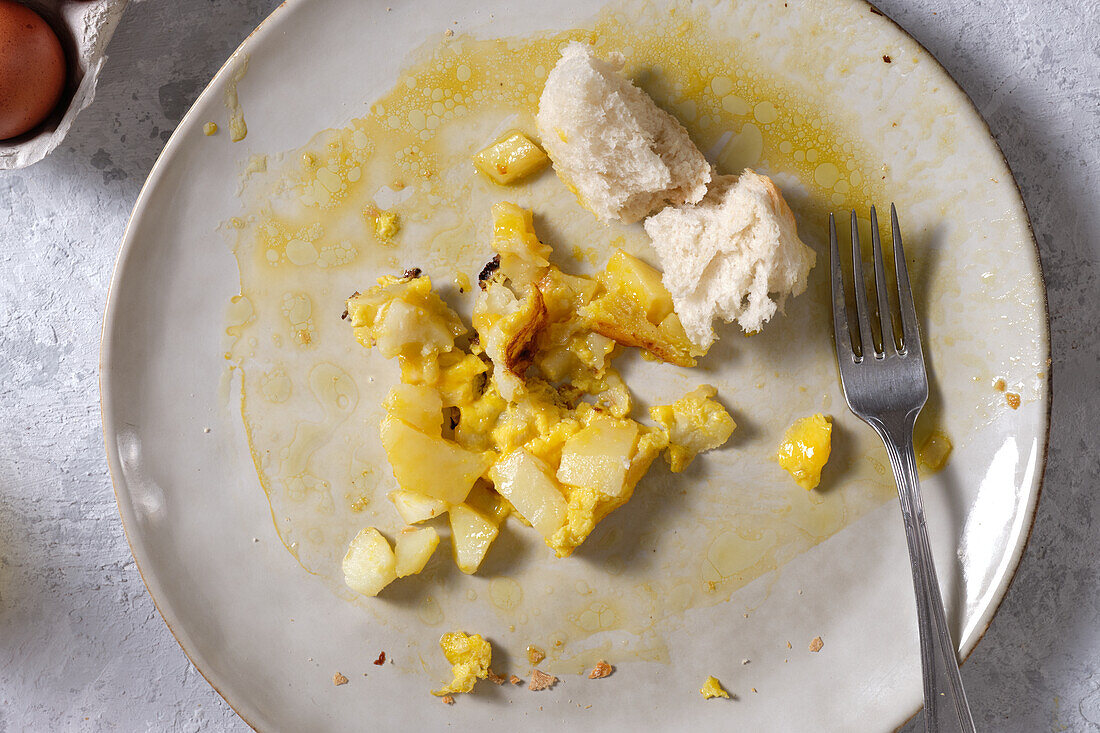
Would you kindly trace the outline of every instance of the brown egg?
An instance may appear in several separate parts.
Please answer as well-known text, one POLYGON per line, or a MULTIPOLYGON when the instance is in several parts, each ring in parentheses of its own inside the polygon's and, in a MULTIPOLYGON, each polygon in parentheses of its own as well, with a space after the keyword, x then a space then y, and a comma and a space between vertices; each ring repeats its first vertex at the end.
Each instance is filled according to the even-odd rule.
POLYGON ((66 63, 63 50, 55 32, 36 12, 12 0, 0 0, 0 141, 24 134, 43 121, 56 106, 63 90, 66 77, 66 63))

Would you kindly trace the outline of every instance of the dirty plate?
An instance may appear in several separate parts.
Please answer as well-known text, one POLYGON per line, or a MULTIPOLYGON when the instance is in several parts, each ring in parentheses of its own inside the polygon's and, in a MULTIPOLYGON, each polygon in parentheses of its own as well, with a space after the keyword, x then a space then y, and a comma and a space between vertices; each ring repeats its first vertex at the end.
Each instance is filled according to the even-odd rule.
POLYGON ((939 65, 890 21, 862 2, 692 4, 624 2, 596 10, 588 3, 415 3, 290 0, 243 44, 187 114, 149 177, 124 238, 105 318, 102 358, 103 417, 108 454, 127 535, 150 592, 187 655, 245 720, 262 731, 428 728, 557 730, 568 727, 726 730, 732 720, 748 730, 891 730, 915 712, 922 700, 915 610, 902 527, 884 450, 843 405, 833 361, 822 235, 827 211, 898 203, 935 386, 919 428, 929 526, 949 615, 963 655, 972 651, 1006 591, 1031 528, 1045 456, 1049 398, 1045 298, 1036 250, 1016 186, 982 119, 939 65), (446 538, 423 574, 396 582, 375 599, 357 598, 342 585, 339 562, 349 539, 364 526, 400 529, 384 494, 396 486, 376 437, 381 401, 398 368, 357 345, 340 317, 344 298, 389 273, 420 266, 448 301, 469 314, 468 284, 488 259, 489 205, 505 197, 536 210, 536 227, 565 271, 591 272, 618 246, 653 260, 641 226, 600 226, 548 171, 515 189, 499 189, 476 174, 467 156, 509 128, 528 130, 546 71, 569 38, 626 55, 627 73, 681 120, 721 173, 751 166, 776 178, 793 206, 803 238, 820 253, 808 290, 753 339, 729 327, 698 369, 682 370, 625 355, 616 362, 643 412, 705 382, 714 384, 740 426, 727 447, 701 457, 682 475, 656 463, 629 503, 606 519, 573 558, 559 561, 517 524, 509 523, 476 576, 456 572, 446 538), (546 650, 540 668, 561 678, 556 688, 537 692, 485 682, 449 707, 428 694, 448 673, 436 640, 456 628, 491 639, 496 671, 528 679, 527 645, 546 650), (787 424, 819 411, 834 419, 834 451, 819 490, 804 492, 770 459, 787 424), (396 211, 402 229, 389 241, 368 229, 371 207, 396 211), (735 699, 704 701, 698 691, 708 674, 719 678, 735 699), (617 668, 607 679, 589 680, 584 672, 602 658, 617 668))

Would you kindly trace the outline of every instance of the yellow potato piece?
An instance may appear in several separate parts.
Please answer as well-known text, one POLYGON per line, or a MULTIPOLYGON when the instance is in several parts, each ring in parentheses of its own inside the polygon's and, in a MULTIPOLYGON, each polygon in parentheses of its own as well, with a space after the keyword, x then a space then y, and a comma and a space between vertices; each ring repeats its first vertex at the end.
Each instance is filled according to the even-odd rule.
POLYGON ((473 156, 473 162, 478 169, 497 183, 503 185, 510 184, 541 171, 546 168, 550 161, 544 151, 535 143, 521 132, 511 132, 493 144, 481 150, 473 156))
POLYGON ((388 416, 382 421, 381 432, 382 443, 398 483, 403 490, 416 492, 452 504, 462 503, 477 479, 484 473, 493 460, 485 454, 469 451, 455 443, 437 436, 429 436, 396 417, 388 416))

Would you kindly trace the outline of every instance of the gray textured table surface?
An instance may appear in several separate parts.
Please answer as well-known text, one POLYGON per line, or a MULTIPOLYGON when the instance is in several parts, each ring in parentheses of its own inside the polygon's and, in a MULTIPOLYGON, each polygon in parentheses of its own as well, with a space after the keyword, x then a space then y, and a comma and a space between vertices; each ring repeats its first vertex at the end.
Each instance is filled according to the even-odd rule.
MULTIPOLYGON (((100 319, 116 251, 129 211, 154 160, 183 113, 234 47, 278 4, 276 0, 176 0, 132 3, 111 44, 95 103, 81 115, 66 142, 45 161, 23 171, 0 173, 0 730, 234 731, 247 729, 188 662, 156 612, 134 564, 116 510, 101 439, 97 380, 100 319)), ((1021 186, 1042 253, 1051 311, 1053 354, 1053 422, 1045 485, 1030 546, 1000 612, 963 671, 980 730, 1100 730, 1100 494, 1097 484, 1100 424, 1100 160, 1100 5, 1094 0, 1020 0, 992 2, 965 0, 880 0, 879 5, 937 56, 976 102, 1000 144, 1021 186)))

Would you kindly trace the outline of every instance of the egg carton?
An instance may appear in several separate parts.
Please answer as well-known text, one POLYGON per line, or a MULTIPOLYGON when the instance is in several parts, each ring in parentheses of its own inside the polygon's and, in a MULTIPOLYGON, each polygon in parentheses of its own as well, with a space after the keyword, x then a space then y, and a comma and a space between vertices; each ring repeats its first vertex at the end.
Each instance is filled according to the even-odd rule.
POLYGON ((0 142, 0 170, 20 169, 40 161, 63 141, 78 114, 92 102, 99 72, 106 60, 105 49, 129 0, 16 0, 40 14, 56 33, 66 54, 67 66, 67 82, 60 101, 53 113, 41 124, 24 135, 0 142))

